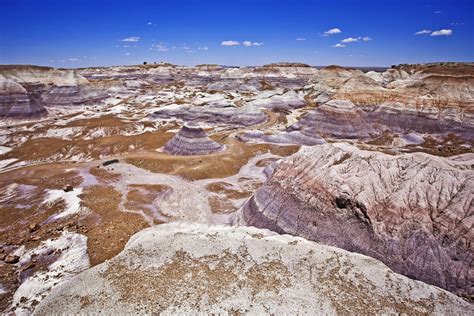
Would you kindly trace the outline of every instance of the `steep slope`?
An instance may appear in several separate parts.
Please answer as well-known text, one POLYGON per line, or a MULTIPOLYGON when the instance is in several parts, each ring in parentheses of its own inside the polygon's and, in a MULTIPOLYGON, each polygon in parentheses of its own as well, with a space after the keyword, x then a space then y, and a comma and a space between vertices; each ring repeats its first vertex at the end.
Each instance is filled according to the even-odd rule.
POLYGON ((185 124, 176 135, 165 144, 163 151, 175 155, 203 155, 221 151, 224 149, 224 146, 210 139, 202 128, 194 124, 185 124))
POLYGON ((70 69, 57 69, 48 67, 44 67, 20 65, 0 65, 0 80, 2 83, 0 89, 0 94, 9 96, 3 98, 0 110, 3 116, 32 116, 46 113, 43 106, 59 106, 80 105, 94 103, 98 103, 103 99, 107 97, 106 93, 100 89, 93 86, 87 79, 70 69), (29 98, 25 98, 18 95, 18 86, 15 93, 11 93, 6 90, 8 85, 8 89, 12 90, 12 82, 23 89, 23 94, 27 94, 29 98))
POLYGON ((472 227, 474 216, 473 196, 474 174, 472 167, 474 156, 469 154, 453 159, 442 158, 420 153, 392 156, 376 152, 363 151, 346 144, 326 145, 307 147, 280 162, 270 178, 243 207, 243 216, 247 224, 304 237, 313 240, 370 256, 382 261, 395 271, 463 295, 473 296, 472 285, 474 281, 472 273, 473 247, 471 242, 474 237, 472 227))
POLYGON ((0 117, 23 117, 40 115, 46 113, 46 109, 44 108, 44 104, 39 96, 34 91, 34 89, 30 89, 30 93, 21 85, 11 80, 4 79, 0 79, 0 117))

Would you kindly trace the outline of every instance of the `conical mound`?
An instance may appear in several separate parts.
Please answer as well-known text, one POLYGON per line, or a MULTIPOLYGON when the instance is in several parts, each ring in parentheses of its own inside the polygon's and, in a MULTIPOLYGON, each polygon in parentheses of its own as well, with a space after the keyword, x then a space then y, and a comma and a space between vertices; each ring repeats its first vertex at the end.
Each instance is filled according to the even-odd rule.
POLYGON ((165 144, 163 151, 173 155, 203 155, 218 152, 223 150, 224 146, 210 139, 202 128, 195 125, 185 124, 175 136, 165 144))

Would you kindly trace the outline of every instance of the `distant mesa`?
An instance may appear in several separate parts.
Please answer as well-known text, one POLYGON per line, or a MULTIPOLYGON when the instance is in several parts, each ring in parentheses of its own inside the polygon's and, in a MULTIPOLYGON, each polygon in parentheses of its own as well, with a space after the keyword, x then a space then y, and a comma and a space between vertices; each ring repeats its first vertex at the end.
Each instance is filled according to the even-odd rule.
POLYGON ((145 62, 142 63, 144 64, 138 65, 135 66, 148 68, 165 67, 170 67, 174 68, 178 66, 177 65, 167 62, 163 62, 163 61, 158 63, 156 62, 150 63, 145 61, 145 62))
POLYGON ((221 65, 215 64, 199 64, 194 67, 199 68, 208 68, 221 69, 222 67, 221 65))
POLYGON ((223 151, 225 146, 216 142, 209 138, 204 130, 196 124, 186 122, 180 130, 171 140, 167 142, 163 149, 163 151, 173 155, 203 155, 223 151))
POLYGON ((277 63, 272 63, 263 65, 263 67, 311 67, 311 66, 307 64, 294 62, 295 63, 289 62, 281 62, 277 63))
POLYGON ((456 62, 436 62, 438 63, 418 64, 406 64, 392 65, 391 68, 398 70, 403 70, 411 74, 416 72, 427 73, 431 73, 441 75, 456 75, 454 76, 466 75, 473 76, 474 72, 474 63, 464 62, 466 63, 456 62))
POLYGON ((329 65, 327 66, 322 68, 323 70, 332 71, 338 71, 345 70, 345 68, 341 66, 337 65, 329 65))

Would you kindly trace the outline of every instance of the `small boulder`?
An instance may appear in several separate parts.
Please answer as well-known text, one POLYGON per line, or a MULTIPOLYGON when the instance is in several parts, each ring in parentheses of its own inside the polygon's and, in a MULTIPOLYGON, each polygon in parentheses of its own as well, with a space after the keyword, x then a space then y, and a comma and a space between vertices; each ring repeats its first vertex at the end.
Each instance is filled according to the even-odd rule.
POLYGON ((111 160, 106 161, 101 165, 106 166, 117 163, 120 161, 117 159, 113 159, 111 160))
POLYGON ((68 192, 73 191, 73 186, 69 184, 67 186, 66 184, 63 188, 63 190, 64 192, 68 192))
POLYGON ((40 227, 40 225, 36 223, 33 223, 29 225, 29 231, 32 232, 37 231, 40 227))
POLYGON ((14 264, 19 262, 20 257, 16 255, 15 255, 10 254, 6 256, 4 260, 5 262, 10 264, 14 264))

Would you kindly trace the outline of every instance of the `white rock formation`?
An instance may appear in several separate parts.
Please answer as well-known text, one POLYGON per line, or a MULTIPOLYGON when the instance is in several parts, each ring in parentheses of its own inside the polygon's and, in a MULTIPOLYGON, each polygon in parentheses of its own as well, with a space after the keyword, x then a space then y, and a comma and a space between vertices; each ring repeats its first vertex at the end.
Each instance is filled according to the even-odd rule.
POLYGON ((228 227, 197 224, 174 223, 156 226, 137 233, 131 238, 123 252, 113 259, 82 273, 70 281, 54 290, 36 309, 35 315, 62 314, 95 314, 101 312, 112 314, 162 313, 167 314, 207 314, 236 313, 259 314, 354 314, 425 313, 466 315, 474 312, 469 304, 458 297, 440 289, 396 274, 377 260, 287 235, 278 235, 270 231, 247 227, 228 227))

